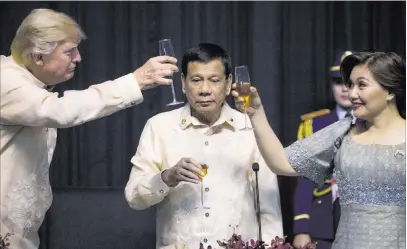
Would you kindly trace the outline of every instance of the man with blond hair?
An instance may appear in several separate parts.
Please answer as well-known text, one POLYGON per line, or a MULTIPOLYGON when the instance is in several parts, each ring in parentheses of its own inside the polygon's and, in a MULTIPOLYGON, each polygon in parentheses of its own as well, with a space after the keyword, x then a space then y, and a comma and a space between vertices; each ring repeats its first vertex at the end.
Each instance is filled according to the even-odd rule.
POLYGON ((142 90, 157 86, 170 84, 171 80, 165 78, 178 70, 175 58, 163 56, 150 58, 145 64, 133 72, 114 80, 91 86, 87 90, 77 91, 66 91, 63 97, 58 97, 58 94, 49 91, 52 86, 67 81, 73 77, 76 66, 82 59, 78 49, 78 44, 87 37, 76 22, 70 17, 62 13, 46 9, 35 9, 25 18, 17 31, 11 46, 11 56, 1 56, 0 105, 0 131, 1 141, 0 145, 1 171, 1 227, 0 234, 3 238, 8 233, 12 233, 10 240, 10 248, 23 249, 33 249, 39 247, 39 238, 37 232, 52 201, 52 196, 48 172, 56 142, 56 128, 64 128, 79 125, 92 120, 106 116, 118 111, 135 105, 143 101, 142 90))

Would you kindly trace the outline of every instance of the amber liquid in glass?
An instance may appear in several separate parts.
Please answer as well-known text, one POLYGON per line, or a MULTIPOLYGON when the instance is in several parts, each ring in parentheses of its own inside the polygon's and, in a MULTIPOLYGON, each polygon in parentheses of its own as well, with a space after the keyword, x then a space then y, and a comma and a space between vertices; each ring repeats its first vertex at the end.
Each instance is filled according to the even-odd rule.
POLYGON ((244 101, 244 108, 249 108, 250 106, 250 90, 251 84, 247 82, 243 82, 245 83, 237 84, 236 89, 239 94, 239 98, 240 96, 244 101))
POLYGON ((201 166, 201 170, 200 168, 202 174, 204 175, 202 176, 203 175, 198 176, 202 179, 207 175, 207 171, 208 167, 206 164, 202 164, 201 166))

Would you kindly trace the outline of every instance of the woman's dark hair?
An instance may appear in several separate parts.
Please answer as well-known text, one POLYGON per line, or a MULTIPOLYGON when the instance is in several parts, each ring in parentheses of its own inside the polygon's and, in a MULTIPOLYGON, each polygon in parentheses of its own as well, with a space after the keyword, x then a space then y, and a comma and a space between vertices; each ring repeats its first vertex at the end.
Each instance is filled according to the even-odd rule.
POLYGON ((395 95, 397 109, 400 115, 405 119, 406 115, 406 69, 404 60, 396 54, 392 52, 357 52, 348 56, 342 61, 340 69, 343 81, 349 88, 352 83, 350 79, 351 72, 355 66, 362 65, 366 65, 374 78, 380 85, 390 93, 395 95))

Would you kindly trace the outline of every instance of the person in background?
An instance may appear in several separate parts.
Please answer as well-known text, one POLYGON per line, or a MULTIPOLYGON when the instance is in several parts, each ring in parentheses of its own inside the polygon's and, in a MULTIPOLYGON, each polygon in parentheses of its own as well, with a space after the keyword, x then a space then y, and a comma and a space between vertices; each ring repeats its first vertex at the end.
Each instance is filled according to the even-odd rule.
MULTIPOLYGON (((340 193, 341 203, 341 216, 332 249, 389 248, 406 248, 406 100, 406 72, 405 61, 398 55, 392 52, 357 52, 346 57, 341 64, 340 69, 343 81, 349 88, 349 97, 352 103, 352 110, 356 121, 351 117, 344 118, 304 139, 299 140, 284 148, 269 124, 256 88, 251 87, 251 106, 246 109, 254 129, 257 144, 266 163, 274 173, 289 176, 303 176, 322 186, 325 180, 330 178, 334 168, 340 193)), ((231 93, 236 99, 237 106, 241 105, 243 99, 236 90, 231 93)), ((232 89, 237 88, 233 84, 232 89)))
MULTIPOLYGON (((319 187, 310 180, 303 177, 298 177, 298 183, 295 190, 294 197, 294 216, 293 227, 294 239, 293 243, 294 247, 299 248, 304 246, 312 241, 318 242, 317 249, 330 249, 334 240, 340 216, 340 209, 335 176, 326 180, 323 186, 319 187)), ((298 130, 298 140, 305 138, 322 129, 347 116, 351 116, 351 110, 352 104, 348 96, 349 90, 346 84, 342 80, 340 73, 340 65, 344 58, 352 53, 349 51, 342 51, 337 54, 334 63, 330 69, 330 83, 333 95, 336 105, 333 110, 325 109, 309 113, 301 116, 302 121, 298 130)))

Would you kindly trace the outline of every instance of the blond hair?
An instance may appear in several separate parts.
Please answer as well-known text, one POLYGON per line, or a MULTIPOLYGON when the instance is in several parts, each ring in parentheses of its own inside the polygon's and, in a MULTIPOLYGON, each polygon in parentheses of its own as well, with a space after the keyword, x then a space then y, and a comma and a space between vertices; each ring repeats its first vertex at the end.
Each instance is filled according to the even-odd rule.
POLYGON ((48 54, 52 52, 58 44, 58 43, 67 39, 74 39, 81 40, 86 39, 86 36, 76 21, 67 15, 50 9, 34 9, 23 21, 18 29, 11 45, 11 53, 14 60, 21 65, 27 65, 29 59, 29 55, 33 53, 44 54, 48 54))

